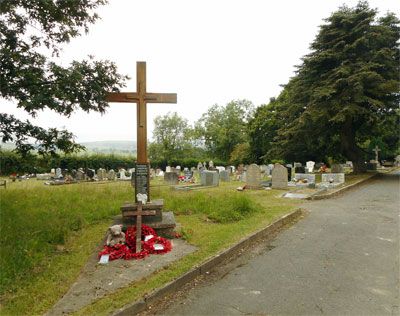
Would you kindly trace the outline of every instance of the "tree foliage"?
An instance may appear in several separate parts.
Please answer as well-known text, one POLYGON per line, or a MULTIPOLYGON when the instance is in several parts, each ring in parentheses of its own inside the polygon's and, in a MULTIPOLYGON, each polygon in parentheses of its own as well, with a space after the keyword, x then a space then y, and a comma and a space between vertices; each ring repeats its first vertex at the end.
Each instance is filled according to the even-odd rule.
POLYGON ((191 134, 191 128, 188 123, 187 119, 180 117, 176 111, 163 116, 157 116, 154 120, 155 127, 153 131, 153 135, 155 139, 155 143, 150 146, 149 152, 154 159, 157 152, 160 154, 157 158, 164 158, 170 161, 173 157, 180 158, 184 157, 185 151, 190 150, 191 146, 190 140, 191 134))
MULTIPOLYGON (((352 160, 356 173, 365 171, 363 144, 369 137, 382 135, 383 129, 398 130, 399 88, 399 19, 392 13, 387 13, 383 18, 377 18, 377 11, 370 8, 366 2, 361 2, 354 8, 342 7, 328 18, 311 46, 311 53, 305 56, 302 63, 298 68, 296 76, 292 78, 286 87, 288 95, 288 106, 283 113, 285 124, 279 130, 272 151, 285 158, 297 153, 300 141, 309 142, 305 147, 311 156, 319 151, 319 156, 328 155, 337 159, 344 158, 352 160)), ((398 133, 391 133, 391 143, 398 143, 398 133)))
POLYGON ((232 152, 237 145, 244 143, 248 141, 247 132, 247 124, 254 112, 254 105, 249 100, 238 100, 236 101, 232 101, 224 107, 216 104, 209 108, 207 112, 203 114, 199 121, 196 122, 195 130, 197 137, 203 141, 210 155, 219 159, 226 161, 228 161, 232 152))
MULTIPOLYGON (((81 32, 88 32, 88 27, 98 19, 98 15, 92 11, 99 6, 106 4, 106 0, 68 0, 50 1, 32 0, 28 1, 14 0, 0 1, 0 95, 3 99, 15 102, 19 108, 23 109, 33 117, 37 117, 38 112, 44 109, 49 109, 68 117, 79 108, 87 112, 92 111, 103 113, 108 105, 104 100, 106 93, 115 91, 124 86, 125 80, 129 78, 118 74, 115 64, 109 61, 95 61, 90 55, 88 60, 74 61, 66 68, 56 63, 61 51, 61 44, 67 43, 73 38, 79 36, 81 32), (46 50, 53 57, 48 57, 42 52, 46 50)), ((16 141, 18 152, 25 153, 33 148, 28 142, 32 137, 36 142, 36 146, 42 154, 49 151, 54 154, 56 149, 68 152, 79 151, 82 147, 74 143, 72 134, 65 130, 59 131, 54 128, 47 130, 35 126, 28 121, 22 122, 11 115, 1 114, 0 119, 2 141, 16 141)))
POLYGON ((248 143, 243 143, 236 146, 235 147, 230 156, 230 161, 233 165, 237 166, 241 164, 250 164, 255 161, 252 158, 250 144, 248 143))
POLYGON ((285 124, 284 118, 282 114, 287 107, 288 95, 286 88, 280 94, 278 98, 271 98, 269 104, 258 106, 253 116, 248 123, 248 132, 251 156, 256 163, 270 162, 278 157, 270 154, 273 141, 277 134, 278 129, 284 126, 285 124))

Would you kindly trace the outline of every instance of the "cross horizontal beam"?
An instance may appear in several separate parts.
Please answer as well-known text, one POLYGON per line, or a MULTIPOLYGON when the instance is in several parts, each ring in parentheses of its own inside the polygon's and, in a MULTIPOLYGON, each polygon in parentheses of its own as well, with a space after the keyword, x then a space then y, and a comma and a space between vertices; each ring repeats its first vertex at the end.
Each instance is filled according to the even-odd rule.
POLYGON ((149 215, 156 215, 156 211, 139 211, 141 212, 137 211, 125 211, 124 214, 124 216, 135 216, 140 215, 144 216, 149 215))
MULTIPOLYGON (((143 95, 143 100, 147 103, 170 103, 177 104, 177 94, 173 93, 147 93, 143 95)), ((115 93, 108 93, 105 99, 106 102, 127 102, 125 103, 139 102, 141 97, 138 93, 132 92, 133 93, 125 92, 119 92, 115 93)))

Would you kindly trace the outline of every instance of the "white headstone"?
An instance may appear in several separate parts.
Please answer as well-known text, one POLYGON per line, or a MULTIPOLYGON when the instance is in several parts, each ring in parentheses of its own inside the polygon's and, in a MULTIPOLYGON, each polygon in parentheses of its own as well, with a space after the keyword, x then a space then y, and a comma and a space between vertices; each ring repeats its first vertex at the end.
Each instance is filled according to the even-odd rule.
POLYGON ((219 173, 220 172, 223 170, 225 170, 225 167, 221 166, 217 166, 216 169, 218 169, 219 173))
POLYGON ((125 174, 126 170, 122 168, 122 169, 119 170, 120 179, 125 180, 123 179, 127 179, 126 175, 125 174))
POLYGON ((169 166, 166 167, 166 172, 171 172, 171 167, 169 166))
POLYGON ((312 171, 313 173, 315 162, 313 161, 308 161, 306 164, 308 171, 309 172, 311 173, 312 171))

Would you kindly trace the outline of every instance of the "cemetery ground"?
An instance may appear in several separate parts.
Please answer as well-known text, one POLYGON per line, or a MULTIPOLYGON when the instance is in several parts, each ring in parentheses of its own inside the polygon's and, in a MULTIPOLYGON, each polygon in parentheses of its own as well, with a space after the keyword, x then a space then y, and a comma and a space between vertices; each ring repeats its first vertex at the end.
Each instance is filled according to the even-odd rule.
MULTIPOLYGON (((31 179, 20 182, 10 183, 6 189, 1 188, 1 235, 1 308, 4 315, 40 314, 50 309, 65 293, 74 282, 93 251, 105 234, 114 217, 120 214, 120 207, 124 201, 133 200, 133 190, 129 182, 119 181, 105 184, 93 183, 83 183, 59 186, 44 186, 42 181, 31 179)), ((236 188, 244 183, 235 182, 221 183, 218 187, 196 191, 170 191, 168 186, 160 185, 160 181, 152 180, 152 199, 164 198, 164 211, 173 211, 182 228, 182 238, 199 249, 199 250, 128 286, 112 293, 76 313, 84 315, 91 314, 104 315, 125 305, 173 279, 227 247, 234 244, 247 235, 264 227, 276 219, 296 209, 300 201, 280 198, 281 190, 260 190, 237 192, 236 188)), ((371 176, 371 174, 354 176, 346 175, 346 185, 371 176)))

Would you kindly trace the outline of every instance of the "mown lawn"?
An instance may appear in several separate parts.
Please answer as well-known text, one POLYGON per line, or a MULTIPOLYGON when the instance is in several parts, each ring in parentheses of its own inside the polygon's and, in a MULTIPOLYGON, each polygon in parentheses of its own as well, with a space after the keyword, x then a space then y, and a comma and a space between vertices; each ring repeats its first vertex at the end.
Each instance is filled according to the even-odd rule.
MULTIPOLYGON (((85 183, 57 186, 45 186, 42 181, 33 179, 21 182, 9 183, 6 190, 0 187, 0 261, 1 265, 0 284, 1 315, 32 315, 44 313, 61 298, 72 284, 115 216, 120 213, 119 207, 126 201, 134 199, 134 192, 129 182, 116 182, 108 184, 91 184, 85 183)), ((170 191, 168 186, 156 186, 151 189, 152 199, 164 198, 164 210, 176 213, 176 221, 181 223, 183 236, 188 242, 201 249, 181 259, 169 267, 112 294, 76 313, 82 315, 94 314, 104 315, 124 305, 172 279, 249 234, 265 226, 277 218, 296 209, 299 201, 279 198, 280 190, 236 191, 236 187, 243 184, 238 182, 220 183, 220 187, 188 192, 170 191)), ((158 185, 161 181, 153 181, 152 185, 158 185)))

